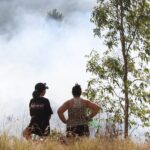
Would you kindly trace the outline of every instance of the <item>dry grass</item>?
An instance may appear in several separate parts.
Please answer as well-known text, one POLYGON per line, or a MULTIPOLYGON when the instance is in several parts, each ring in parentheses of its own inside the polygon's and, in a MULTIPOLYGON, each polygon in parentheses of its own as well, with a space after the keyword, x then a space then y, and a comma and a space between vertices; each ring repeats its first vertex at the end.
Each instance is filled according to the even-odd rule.
POLYGON ((132 140, 111 140, 102 138, 90 139, 85 138, 79 139, 74 139, 66 140, 66 143, 61 142, 60 140, 52 139, 47 139, 43 141, 37 140, 39 141, 26 141, 25 139, 21 138, 22 139, 18 139, 15 137, 10 137, 5 134, 4 134, 0 136, 0 150, 150 150, 150 143, 144 144, 136 144, 131 141, 132 140))

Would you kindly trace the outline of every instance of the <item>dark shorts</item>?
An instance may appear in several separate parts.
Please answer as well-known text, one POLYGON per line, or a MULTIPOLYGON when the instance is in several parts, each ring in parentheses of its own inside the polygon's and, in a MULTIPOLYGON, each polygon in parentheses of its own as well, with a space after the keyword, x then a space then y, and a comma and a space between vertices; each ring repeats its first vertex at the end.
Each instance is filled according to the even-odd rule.
POLYGON ((67 127, 67 136, 69 136, 69 134, 73 135, 74 137, 75 135, 82 136, 89 136, 89 129, 88 125, 76 125, 78 126, 71 127, 67 127))
POLYGON ((31 134, 35 134, 41 136, 48 136, 50 133, 50 125, 48 124, 43 124, 31 123, 33 124, 30 123, 28 127, 28 128, 31 133, 31 134))

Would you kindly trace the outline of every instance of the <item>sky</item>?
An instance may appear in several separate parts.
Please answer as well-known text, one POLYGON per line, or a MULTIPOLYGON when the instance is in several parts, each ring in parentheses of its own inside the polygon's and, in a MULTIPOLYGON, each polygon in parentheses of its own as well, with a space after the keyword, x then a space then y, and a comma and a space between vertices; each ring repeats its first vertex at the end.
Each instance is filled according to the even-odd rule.
MULTIPOLYGON (((38 82, 46 82, 49 87, 45 96, 49 99, 55 115, 58 107, 65 101, 72 97, 71 90, 75 83, 79 83, 84 91, 87 85, 87 81, 90 77, 86 72, 86 59, 85 55, 88 55, 92 49, 101 49, 102 45, 100 40, 94 36, 93 31, 94 25, 90 21, 91 13, 93 8, 96 4, 96 0, 74 0, 70 1, 66 0, 31 0, 0 0, 0 69, 1 67, 0 76, 0 101, 1 103, 0 108, 1 112, 0 117, 3 123, 9 121, 13 118, 17 120, 26 118, 29 119, 28 112, 28 105, 34 89, 34 85, 38 82), (46 19, 47 13, 55 8, 61 12, 64 17, 62 22, 58 22, 52 19, 48 20, 46 19)), ((52 117, 52 124, 57 121, 56 117, 52 117)), ((21 124, 25 124, 23 120, 21 124)))

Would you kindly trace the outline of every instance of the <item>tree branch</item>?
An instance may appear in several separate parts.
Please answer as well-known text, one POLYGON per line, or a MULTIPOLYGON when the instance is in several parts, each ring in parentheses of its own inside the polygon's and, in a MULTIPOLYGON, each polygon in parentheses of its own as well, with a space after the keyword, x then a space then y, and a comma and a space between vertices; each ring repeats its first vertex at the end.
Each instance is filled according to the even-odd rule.
POLYGON ((142 9, 138 18, 137 19, 137 20, 135 24, 135 31, 133 32, 133 36, 132 40, 129 45, 127 49, 127 52, 129 52, 131 46, 135 38, 137 30, 138 30, 137 26, 141 17, 143 13, 144 9, 145 0, 141 1, 143 2, 142 9))
POLYGON ((130 86, 136 81, 138 81, 147 82, 142 79, 136 79, 132 81, 131 84, 128 85, 130 86))

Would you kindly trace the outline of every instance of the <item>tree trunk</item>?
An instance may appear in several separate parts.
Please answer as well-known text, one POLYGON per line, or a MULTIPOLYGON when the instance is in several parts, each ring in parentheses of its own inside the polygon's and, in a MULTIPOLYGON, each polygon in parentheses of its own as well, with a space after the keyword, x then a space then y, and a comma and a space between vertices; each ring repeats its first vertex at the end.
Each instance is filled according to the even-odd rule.
POLYGON ((124 75, 124 85, 125 99, 125 113, 124 111, 125 118, 124 123, 125 121, 124 126, 124 138, 127 138, 128 136, 128 126, 129 118, 128 120, 129 116, 129 106, 128 91, 128 79, 127 81, 128 75, 128 68, 127 59, 127 55, 125 58, 125 65, 124 63, 125 67, 124 70, 125 68, 124 72, 125 70, 124 75))
POLYGON ((121 26, 120 35, 121 44, 122 52, 124 63, 124 75, 123 79, 124 89, 124 98, 125 102, 124 117, 124 138, 127 138, 128 136, 128 131, 129 115, 129 106, 128 91, 128 51, 126 49, 125 42, 125 38, 124 25, 123 23, 124 13, 123 0, 120 1, 121 14, 120 17, 121 15, 120 26, 121 26))

